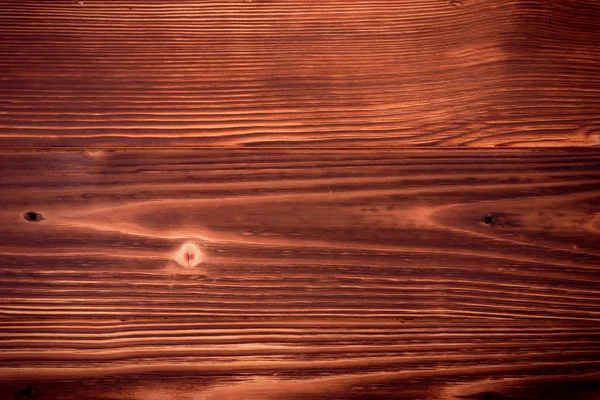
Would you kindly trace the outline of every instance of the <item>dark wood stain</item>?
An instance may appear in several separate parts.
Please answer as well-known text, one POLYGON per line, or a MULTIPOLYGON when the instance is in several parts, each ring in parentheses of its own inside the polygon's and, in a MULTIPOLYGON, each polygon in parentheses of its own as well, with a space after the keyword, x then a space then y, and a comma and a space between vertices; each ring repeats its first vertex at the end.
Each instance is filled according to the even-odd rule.
POLYGON ((317 150, 146 150, 88 151, 2 150, 0 177, 0 266, 0 393, 2 398, 79 399, 361 399, 591 400, 600 397, 600 277, 600 156, 596 150, 317 150), (28 223, 22 215, 32 210, 45 216, 43 223, 28 223))

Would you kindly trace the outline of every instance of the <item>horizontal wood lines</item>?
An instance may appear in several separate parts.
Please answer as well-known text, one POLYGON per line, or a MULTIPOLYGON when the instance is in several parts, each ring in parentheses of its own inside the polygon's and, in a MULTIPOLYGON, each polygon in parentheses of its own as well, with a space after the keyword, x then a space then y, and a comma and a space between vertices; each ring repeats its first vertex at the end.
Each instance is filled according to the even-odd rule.
POLYGON ((4 316, 33 318, 186 317, 228 319, 367 318, 396 319, 459 318, 471 320, 540 320, 598 321, 600 299, 598 290, 599 160, 597 151, 431 151, 329 151, 311 152, 276 150, 158 151, 5 151, 2 158, 5 169, 0 177, 2 229, 2 247, 0 285, 3 295, 0 310, 4 316))
POLYGON ((243 0, 167 2, 160 0, 109 2, 90 0, 47 2, 21 0, 6 2, 0 14, 0 399, 193 400, 596 400, 600 398, 600 150, 600 12, 596 0, 427 0, 305 1, 243 0))
POLYGON ((255 363, 259 370, 264 362, 274 363, 271 368, 287 368, 290 362, 298 362, 297 368, 305 368, 310 375, 322 375, 319 363, 337 365, 361 364, 360 358, 372 358, 361 362, 366 366, 371 363, 376 370, 397 368, 398 364, 406 364, 407 369, 422 368, 424 364, 453 365, 460 359, 462 365, 475 365, 483 359, 498 359, 498 364, 508 361, 506 352, 511 352, 523 362, 527 358, 539 362, 564 354, 578 361, 591 361, 591 356, 600 352, 594 327, 586 325, 566 326, 554 326, 534 323, 528 328, 521 324, 461 323, 430 322, 410 323, 363 322, 359 320, 323 321, 319 324, 301 319, 290 322, 195 322, 191 320, 173 318, 165 321, 147 320, 108 321, 100 323, 77 319, 44 321, 22 320, 18 323, 7 320, 0 332, 0 358, 5 366, 16 367, 23 361, 41 368, 50 362, 63 361, 83 370, 88 362, 105 363, 109 361, 111 366, 135 365, 141 358, 152 357, 154 364, 168 363, 184 364, 192 359, 198 364, 229 361, 233 369, 246 368, 244 364, 255 363), (466 349, 473 350, 470 358, 463 353, 466 349))
POLYGON ((595 149, 561 150, 372 150, 214 149, 176 150, 2 150, 0 180, 0 340, 0 393, 7 398, 89 399, 268 399, 409 399, 592 400, 598 397, 600 293, 598 285, 600 209, 600 154, 595 149))
POLYGON ((438 399, 485 398, 492 395, 507 399, 553 393, 549 399, 560 399, 566 394, 577 400, 588 400, 597 394, 598 346, 596 325, 583 324, 513 323, 426 321, 407 323, 345 319, 334 322, 297 319, 293 321, 239 321, 221 322, 171 318, 167 319, 99 320, 70 318, 46 320, 4 319, 0 332, 0 355, 3 365, 0 375, 0 387, 4 393, 33 393, 50 398, 118 398, 141 399, 157 393, 164 398, 216 398, 318 399, 328 396, 350 399, 378 396, 390 399, 434 398, 438 399))
POLYGON ((4 79, 0 94, 0 146, 368 146, 599 146, 599 35, 597 29, 600 11, 595 1, 564 2, 559 0, 525 2, 505 0, 492 4, 479 0, 459 2, 441 0, 413 1, 321 2, 242 1, 165 3, 152 1, 116 3, 91 1, 50 3, 21 1, 8 3, 0 13, 0 69, 4 79))

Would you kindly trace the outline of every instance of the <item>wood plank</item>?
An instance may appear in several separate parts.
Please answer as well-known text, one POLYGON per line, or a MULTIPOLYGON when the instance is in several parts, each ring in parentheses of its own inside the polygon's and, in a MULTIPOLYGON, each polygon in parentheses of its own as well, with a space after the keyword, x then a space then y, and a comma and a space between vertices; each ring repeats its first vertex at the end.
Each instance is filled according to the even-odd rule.
POLYGON ((0 113, 0 146, 28 147, 33 146, 359 146, 390 147, 419 146, 600 146, 600 3, 596 0, 421 0, 311 1, 299 0, 161 1, 155 0, 112 2, 93 0, 44 2, 19 0, 6 2, 0 11, 0 113))
POLYGON ((0 391, 5 398, 116 399, 497 399, 591 400, 600 397, 600 246, 600 152, 596 150, 320 150, 193 150, 2 151, 0 177, 0 391))

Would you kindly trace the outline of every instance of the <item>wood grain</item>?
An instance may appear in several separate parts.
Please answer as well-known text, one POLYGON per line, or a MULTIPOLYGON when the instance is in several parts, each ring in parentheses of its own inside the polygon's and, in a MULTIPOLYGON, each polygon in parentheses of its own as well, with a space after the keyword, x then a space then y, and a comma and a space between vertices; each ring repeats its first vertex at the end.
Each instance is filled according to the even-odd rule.
POLYGON ((0 398, 115 399, 367 399, 592 400, 600 397, 600 246, 600 153, 596 150, 320 150, 194 150, 44 151, 6 150, 1 153, 0 195, 0 398))
POLYGON ((373 0, 359 1, 322 0, 140 1, 18 1, 5 2, 0 11, 0 147, 64 146, 360 146, 383 147, 426 146, 600 146, 600 3, 596 0, 373 0))

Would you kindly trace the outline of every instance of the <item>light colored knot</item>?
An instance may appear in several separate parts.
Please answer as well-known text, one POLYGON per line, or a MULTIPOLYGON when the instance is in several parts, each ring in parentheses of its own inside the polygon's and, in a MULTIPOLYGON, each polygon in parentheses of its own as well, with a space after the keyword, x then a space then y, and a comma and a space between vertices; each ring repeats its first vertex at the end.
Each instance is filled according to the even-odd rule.
POLYGON ((200 264, 203 260, 203 256, 202 252, 199 247, 195 244, 191 243, 185 243, 179 250, 176 255, 175 259, 182 267, 189 268, 193 268, 200 264))

